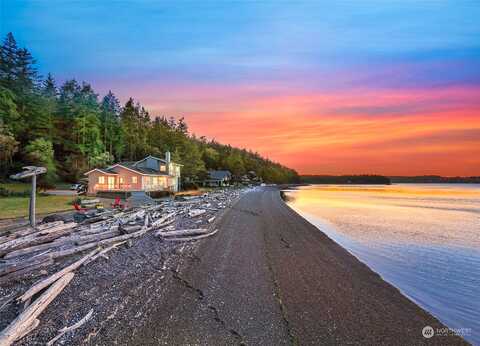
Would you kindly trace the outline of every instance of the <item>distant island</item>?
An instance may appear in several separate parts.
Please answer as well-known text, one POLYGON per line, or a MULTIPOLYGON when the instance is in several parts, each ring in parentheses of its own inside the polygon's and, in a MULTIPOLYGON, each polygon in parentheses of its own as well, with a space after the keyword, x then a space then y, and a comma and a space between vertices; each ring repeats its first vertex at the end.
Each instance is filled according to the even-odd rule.
POLYGON ((445 177, 433 175, 427 175, 425 176, 393 176, 389 177, 392 183, 473 183, 480 184, 480 176, 462 177, 445 177))
POLYGON ((300 178, 302 183, 313 184, 367 184, 390 185, 391 181, 388 177, 379 175, 343 175, 339 176, 327 175, 301 175, 300 178))
POLYGON ((432 184, 444 184, 467 183, 480 184, 480 176, 464 177, 445 177, 433 175, 417 176, 390 176, 390 177, 379 175, 342 175, 338 176, 332 175, 301 175, 300 178, 301 182, 307 184, 371 184, 386 185, 403 183, 432 184))

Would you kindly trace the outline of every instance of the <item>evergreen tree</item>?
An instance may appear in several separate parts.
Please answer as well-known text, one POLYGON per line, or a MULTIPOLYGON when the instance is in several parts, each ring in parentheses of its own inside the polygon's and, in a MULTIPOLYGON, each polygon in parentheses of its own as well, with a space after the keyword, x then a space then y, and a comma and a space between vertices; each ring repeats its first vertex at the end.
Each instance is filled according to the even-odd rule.
POLYGON ((27 49, 23 48, 18 50, 17 55, 15 73, 15 80, 16 78, 15 88, 20 92, 27 93, 32 92, 35 88, 38 81, 38 75, 37 70, 34 65, 35 61, 30 53, 27 49))
POLYGON ((278 183, 298 180, 297 172, 263 158, 259 154, 225 145, 189 134, 187 123, 183 117, 176 121, 174 117, 157 117, 152 121, 149 112, 141 105, 130 98, 122 109, 114 94, 110 91, 98 103, 98 96, 89 83, 80 84, 74 79, 66 81, 58 90, 51 73, 40 83, 34 59, 27 49, 18 47, 13 35, 9 32, 0 48, 0 178, 7 176, 13 165, 37 164, 47 167, 47 175, 41 179, 42 184, 52 184, 57 178, 57 173, 63 180, 76 181, 89 169, 123 159, 135 161, 151 154, 162 157, 166 151, 171 151, 173 161, 183 164, 182 178, 188 181, 194 181, 205 175, 206 169, 229 169, 237 178, 249 171, 253 171, 265 181, 278 183))
POLYGON ((13 87, 16 77, 17 64, 18 56, 18 47, 15 39, 12 33, 10 31, 6 36, 0 49, 0 81, 1 85, 7 88, 14 89, 13 87))
POLYGON ((53 77, 50 73, 48 73, 47 78, 43 81, 42 86, 42 93, 45 97, 49 98, 54 99, 57 97, 58 92, 55 81, 53 77))

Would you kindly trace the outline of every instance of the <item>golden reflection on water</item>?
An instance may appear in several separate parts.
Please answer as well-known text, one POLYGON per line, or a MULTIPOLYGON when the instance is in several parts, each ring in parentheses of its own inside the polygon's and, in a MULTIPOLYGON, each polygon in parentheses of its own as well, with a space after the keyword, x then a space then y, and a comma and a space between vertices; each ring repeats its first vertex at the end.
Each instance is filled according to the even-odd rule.
POLYGON ((289 204, 295 209, 319 217, 335 226, 336 230, 354 239, 366 242, 396 242, 417 244, 422 243, 471 247, 475 246, 480 247, 480 186, 468 185, 413 185, 371 186, 355 186, 321 185, 306 187, 288 194, 294 198, 289 204))

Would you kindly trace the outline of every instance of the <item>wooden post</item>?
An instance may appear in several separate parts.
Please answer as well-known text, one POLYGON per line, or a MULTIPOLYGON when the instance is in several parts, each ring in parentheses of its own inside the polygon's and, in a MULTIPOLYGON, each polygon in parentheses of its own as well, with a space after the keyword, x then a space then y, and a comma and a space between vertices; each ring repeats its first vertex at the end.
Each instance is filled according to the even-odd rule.
POLYGON ((11 178, 17 180, 32 177, 32 189, 30 197, 29 210, 29 217, 30 225, 34 228, 36 224, 35 212, 36 192, 36 176, 42 174, 46 173, 46 168, 42 167, 31 166, 27 166, 22 168, 26 171, 24 171, 11 176, 11 178))
POLYGON ((32 175, 32 186, 30 199, 29 208, 29 215, 30 225, 34 228, 36 224, 35 206, 36 202, 36 175, 32 175))

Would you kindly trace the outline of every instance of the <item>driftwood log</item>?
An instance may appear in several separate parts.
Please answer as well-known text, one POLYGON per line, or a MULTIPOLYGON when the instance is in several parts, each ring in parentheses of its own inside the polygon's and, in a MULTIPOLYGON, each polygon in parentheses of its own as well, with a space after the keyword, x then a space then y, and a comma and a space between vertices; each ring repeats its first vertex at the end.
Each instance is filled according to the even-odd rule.
POLYGON ((181 241, 192 241, 201 239, 209 237, 215 235, 218 231, 218 229, 214 231, 207 234, 200 235, 196 236, 187 237, 173 238, 167 237, 162 240, 166 241, 170 241, 174 242, 181 241))
POLYGON ((93 309, 91 309, 83 318, 71 326, 63 328, 59 330, 59 334, 52 339, 46 343, 46 346, 50 346, 52 345, 66 333, 77 329, 87 322, 92 317, 93 313, 93 309))
POLYGON ((36 300, 30 305, 13 321, 0 333, 0 346, 9 346, 15 341, 21 338, 34 329, 38 324, 36 321, 38 317, 44 310, 66 286, 71 281, 74 276, 74 273, 68 273, 57 281, 36 300))
POLYGON ((38 270, 49 266, 53 264, 54 262, 52 258, 47 258, 47 259, 41 262, 31 265, 19 270, 10 273, 6 275, 0 277, 0 284, 3 285, 9 282, 23 278, 27 275, 30 274, 37 274, 37 275, 41 274, 38 270))
POLYGON ((30 259, 26 259, 18 261, 6 261, 5 263, 1 264, 0 265, 0 276, 6 275, 13 272, 32 266, 49 260, 51 256, 47 254, 46 254, 41 255, 30 259))
POLYGON ((112 245, 102 250, 98 253, 89 259, 83 264, 86 265, 94 261, 99 257, 104 257, 106 253, 127 242, 126 240, 112 245))
POLYGON ((54 274, 42 280, 36 284, 26 291, 23 295, 18 298, 19 301, 24 302, 33 297, 34 295, 50 285, 66 274, 71 272, 75 270, 79 267, 86 261, 99 251, 96 249, 77 261, 68 266, 54 274))
POLYGON ((184 236, 188 236, 206 234, 210 232, 208 229, 187 229, 185 230, 165 231, 161 231, 154 234, 160 236, 165 237, 184 236))

